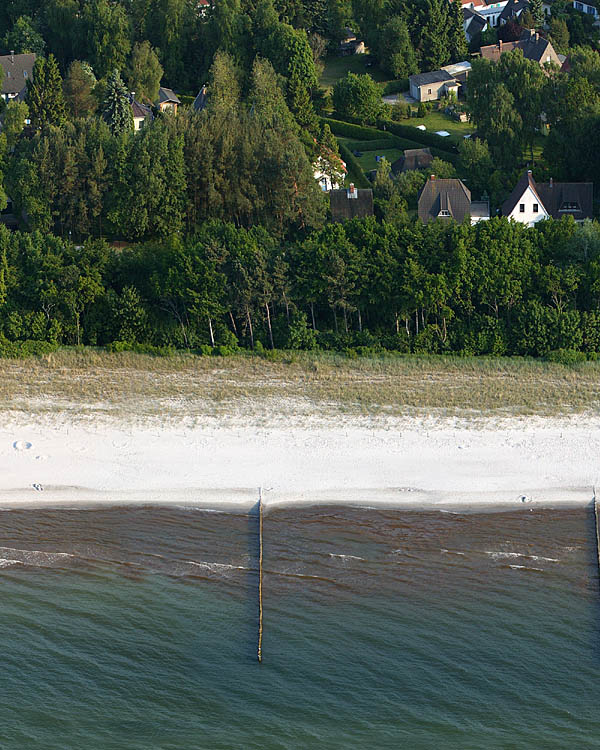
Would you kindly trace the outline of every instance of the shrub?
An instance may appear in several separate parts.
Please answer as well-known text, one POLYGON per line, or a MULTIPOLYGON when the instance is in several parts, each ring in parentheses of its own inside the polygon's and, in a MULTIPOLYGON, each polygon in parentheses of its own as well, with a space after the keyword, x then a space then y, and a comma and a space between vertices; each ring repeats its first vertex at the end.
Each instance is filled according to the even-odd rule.
POLYGON ((409 90, 409 83, 408 78, 407 78, 386 82, 383 93, 385 95, 390 95, 402 93, 409 90))
POLYGON ((31 356, 41 356, 56 351, 58 347, 56 344, 47 341, 27 340, 14 342, 10 341, 0 334, 0 357, 9 358, 23 358, 31 356))
POLYGON ((553 362, 565 365, 571 365, 580 363, 586 361, 586 353, 571 349, 558 349, 548 352, 546 358, 547 360, 553 362))
POLYGON ((212 351, 213 356, 217 356, 226 357, 235 355, 238 351, 237 349, 229 346, 223 345, 219 345, 214 347, 212 351))

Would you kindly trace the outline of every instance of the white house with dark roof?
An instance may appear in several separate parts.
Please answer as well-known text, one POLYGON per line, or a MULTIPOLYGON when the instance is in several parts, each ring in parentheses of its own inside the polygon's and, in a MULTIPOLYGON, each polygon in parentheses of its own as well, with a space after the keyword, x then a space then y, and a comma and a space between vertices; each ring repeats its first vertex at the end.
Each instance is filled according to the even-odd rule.
POLYGON ((154 118, 151 108, 135 100, 133 92, 130 96, 130 102, 132 110, 134 130, 138 131, 142 129, 146 122, 151 122, 154 118))
POLYGON ((37 55, 33 53, 21 54, 15 54, 11 52, 11 54, 0 56, 0 65, 3 69, 4 73, 0 94, 5 101, 9 101, 16 98, 23 98, 26 91, 27 80, 31 78, 33 74, 33 69, 37 55))
POLYGON ((502 215, 531 227, 541 220, 550 218, 559 219, 565 216, 572 216, 577 223, 593 217, 593 183, 562 183, 554 182, 551 178, 548 183, 536 183, 530 169, 522 176, 510 195, 502 206, 502 215))

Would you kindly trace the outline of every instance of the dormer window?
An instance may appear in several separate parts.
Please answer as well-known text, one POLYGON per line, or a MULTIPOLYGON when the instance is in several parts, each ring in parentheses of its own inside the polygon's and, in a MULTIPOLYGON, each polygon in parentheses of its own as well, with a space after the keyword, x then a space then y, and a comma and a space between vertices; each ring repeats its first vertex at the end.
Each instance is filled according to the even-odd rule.
POLYGON ((580 209, 579 204, 576 202, 563 202, 560 209, 562 211, 579 211, 580 209))
POLYGON ((441 209, 438 215, 444 217, 450 217, 450 211, 446 209, 441 209))
POLYGON ((28 76, 28 74, 26 70, 24 70, 23 73, 24 78, 27 78, 28 76))

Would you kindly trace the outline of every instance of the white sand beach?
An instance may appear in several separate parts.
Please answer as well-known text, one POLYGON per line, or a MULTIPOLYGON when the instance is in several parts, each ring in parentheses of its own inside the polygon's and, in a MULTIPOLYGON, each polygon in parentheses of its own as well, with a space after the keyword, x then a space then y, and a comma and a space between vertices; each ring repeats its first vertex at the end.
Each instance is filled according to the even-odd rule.
POLYGON ((170 503, 213 508, 255 504, 261 486, 266 506, 282 503, 354 503, 367 506, 383 504, 451 509, 464 506, 513 507, 590 503, 600 475, 600 419, 592 416, 478 419, 392 417, 377 419, 353 416, 335 418, 314 415, 287 418, 285 405, 261 418, 239 417, 186 420, 142 420, 87 414, 86 420, 71 420, 72 409, 40 417, 34 413, 0 412, 0 508, 112 503, 170 503))

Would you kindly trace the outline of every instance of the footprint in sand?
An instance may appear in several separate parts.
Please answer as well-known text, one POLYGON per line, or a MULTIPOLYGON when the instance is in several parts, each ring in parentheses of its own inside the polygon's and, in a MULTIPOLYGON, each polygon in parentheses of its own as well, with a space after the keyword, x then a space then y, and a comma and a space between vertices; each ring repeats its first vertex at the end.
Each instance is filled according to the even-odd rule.
POLYGON ((38 483, 35 483, 31 486, 37 491, 43 491, 43 487, 42 485, 38 483))
POLYGON ((29 450, 33 447, 32 443, 27 441, 22 440, 18 440, 13 443, 13 448, 18 451, 25 451, 29 450))
POLYGON ((44 461, 48 459, 48 456, 46 455, 41 454, 35 456, 35 460, 42 461, 44 461))

